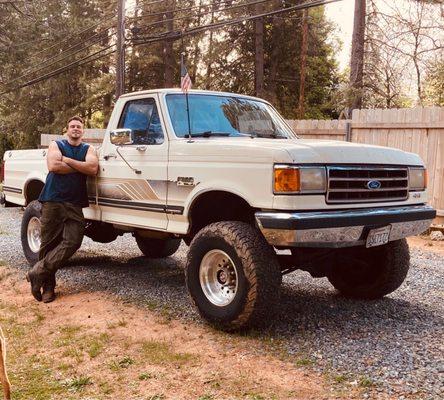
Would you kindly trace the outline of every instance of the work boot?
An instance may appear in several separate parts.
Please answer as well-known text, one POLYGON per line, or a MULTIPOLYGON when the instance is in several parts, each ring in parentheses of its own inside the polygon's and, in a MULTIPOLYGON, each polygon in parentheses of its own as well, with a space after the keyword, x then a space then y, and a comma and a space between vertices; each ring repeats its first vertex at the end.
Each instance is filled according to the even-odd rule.
POLYGON ((43 284, 42 300, 44 303, 48 303, 54 301, 56 296, 54 291, 56 285, 55 274, 50 274, 43 284))
POLYGON ((31 292, 34 298, 38 301, 42 301, 42 298, 41 289, 43 285, 44 281, 44 276, 43 276, 37 272, 36 272, 31 269, 26 275, 26 279, 31 285, 31 292))

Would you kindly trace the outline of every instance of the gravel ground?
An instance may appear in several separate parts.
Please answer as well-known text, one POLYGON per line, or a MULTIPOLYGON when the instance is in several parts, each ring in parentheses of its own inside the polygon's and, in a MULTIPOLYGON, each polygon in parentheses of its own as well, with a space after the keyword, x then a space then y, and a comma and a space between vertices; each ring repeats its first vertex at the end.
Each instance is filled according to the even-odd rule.
MULTIPOLYGON (((374 383, 363 396, 371 398, 384 398, 388 396, 395 398, 444 399, 444 280, 442 272, 444 265, 444 257, 432 252, 413 249, 409 277, 400 289, 383 299, 375 301, 352 301, 337 295, 326 279, 312 279, 308 273, 296 272, 284 277, 281 312, 272 328, 258 335, 268 341, 272 340, 296 360, 318 371, 326 373, 338 381, 344 380, 353 386, 374 383)), ((167 259, 149 261, 142 257, 131 235, 125 235, 111 244, 94 243, 86 237, 81 249, 70 261, 68 266, 57 273, 71 292, 94 291, 107 291, 121 297, 124 301, 133 302, 150 309, 157 309, 181 320, 201 324, 200 318, 191 306, 184 283, 183 271, 187 247, 183 245, 175 255, 167 259)), ((8 209, 0 208, 0 259, 24 273, 28 267, 19 242, 21 213, 18 208, 8 209)))

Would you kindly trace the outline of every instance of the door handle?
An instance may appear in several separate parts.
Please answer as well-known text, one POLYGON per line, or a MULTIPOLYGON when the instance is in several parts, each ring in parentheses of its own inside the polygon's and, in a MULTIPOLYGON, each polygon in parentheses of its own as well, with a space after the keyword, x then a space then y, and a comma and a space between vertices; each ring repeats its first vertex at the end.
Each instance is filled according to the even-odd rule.
POLYGON ((147 150, 147 146, 143 145, 138 145, 136 148, 136 150, 144 152, 147 150))
POLYGON ((107 160, 110 158, 115 158, 116 160, 117 156, 118 155, 112 154, 107 154, 109 155, 104 155, 104 159, 107 160))

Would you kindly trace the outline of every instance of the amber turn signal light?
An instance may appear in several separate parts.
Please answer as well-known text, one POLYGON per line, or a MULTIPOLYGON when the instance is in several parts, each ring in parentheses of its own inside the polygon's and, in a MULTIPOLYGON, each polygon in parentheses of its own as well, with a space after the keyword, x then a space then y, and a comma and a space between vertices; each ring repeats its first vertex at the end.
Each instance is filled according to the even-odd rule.
POLYGON ((274 173, 274 193, 279 193, 300 192, 300 170, 296 168, 275 168, 274 173))

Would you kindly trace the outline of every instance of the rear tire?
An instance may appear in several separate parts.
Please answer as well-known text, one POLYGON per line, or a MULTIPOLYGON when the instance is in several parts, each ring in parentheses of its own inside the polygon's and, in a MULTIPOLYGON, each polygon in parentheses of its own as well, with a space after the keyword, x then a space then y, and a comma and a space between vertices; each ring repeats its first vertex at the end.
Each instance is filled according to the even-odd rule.
POLYGON ((24 255, 31 267, 38 261, 39 251, 41 240, 41 225, 40 221, 41 217, 41 203, 37 200, 35 200, 29 203, 24 212, 21 225, 21 241, 24 255))
POLYGON ((163 239, 145 238, 140 236, 136 234, 135 236, 136 242, 138 246, 141 251, 146 257, 153 258, 162 258, 170 256, 174 254, 178 249, 181 243, 181 239, 163 239))
POLYGON ((186 272, 186 283, 190 295, 201 316, 211 324, 222 330, 231 331, 263 326, 270 323, 279 303, 281 278, 280 268, 275 254, 272 248, 257 230, 248 224, 241 222, 218 222, 207 226, 198 232, 191 243, 187 259, 186 272))
POLYGON ((401 286, 407 275, 410 264, 409 248, 406 239, 390 242, 385 245, 372 248, 358 247, 338 250, 339 252, 328 278, 331 284, 339 291, 343 294, 350 297, 364 299, 375 299, 380 298, 394 291, 401 286))

